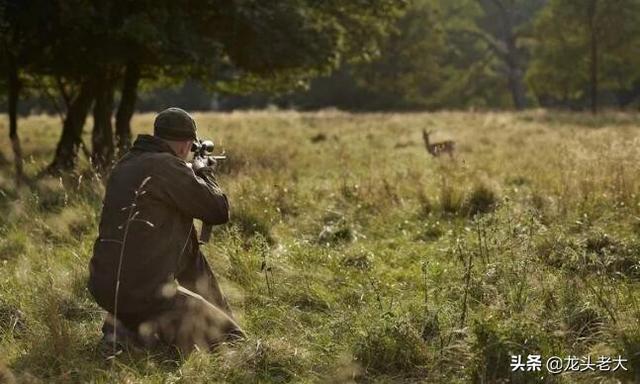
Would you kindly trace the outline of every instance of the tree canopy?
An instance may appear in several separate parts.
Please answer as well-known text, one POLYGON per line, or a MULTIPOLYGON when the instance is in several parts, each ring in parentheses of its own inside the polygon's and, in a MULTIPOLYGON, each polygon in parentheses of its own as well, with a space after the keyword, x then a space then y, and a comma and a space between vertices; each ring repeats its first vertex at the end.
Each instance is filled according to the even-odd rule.
POLYGON ((92 150, 91 162, 100 169, 107 167, 113 160, 116 145, 125 150, 130 140, 129 122, 134 110, 140 81, 159 82, 177 82, 195 78, 210 88, 234 92, 262 89, 290 90, 301 86, 317 75, 329 73, 343 63, 353 60, 365 60, 378 52, 378 43, 404 3, 400 0, 351 0, 343 1, 286 0, 275 2, 252 0, 196 0, 186 4, 174 1, 68 0, 62 1, 18 0, 0 0, 0 26, 3 57, 2 66, 10 95, 9 114, 15 117, 20 86, 26 78, 37 78, 44 91, 63 101, 64 119, 63 130, 50 171, 74 168, 79 148, 84 147, 81 136, 87 115, 93 110, 92 150), (112 116, 118 87, 120 96, 113 132, 112 116))
POLYGON ((234 96, 224 96, 220 105, 234 107, 271 104, 309 108, 332 106, 349 109, 376 110, 434 109, 443 108, 499 108, 556 107, 584 109, 599 105, 618 107, 640 104, 640 79, 638 75, 639 13, 636 0, 592 1, 550 0, 412 0, 382 41, 380 55, 368 61, 342 67, 331 75, 315 79, 309 90, 281 96, 253 94, 245 99, 234 96), (590 68, 591 48, 595 43, 597 76, 593 76, 590 68), (593 13, 593 34, 589 28, 589 12, 593 13))
POLYGON ((614 0, 610 1, 596 0, 581 1, 573 0, 552 0, 536 19, 535 30, 537 41, 534 50, 534 58, 529 69, 528 77, 529 83, 537 96, 544 102, 559 102, 565 104, 581 104, 588 100, 591 110, 596 111, 598 107, 598 97, 600 93, 629 89, 640 77, 640 0, 614 0))

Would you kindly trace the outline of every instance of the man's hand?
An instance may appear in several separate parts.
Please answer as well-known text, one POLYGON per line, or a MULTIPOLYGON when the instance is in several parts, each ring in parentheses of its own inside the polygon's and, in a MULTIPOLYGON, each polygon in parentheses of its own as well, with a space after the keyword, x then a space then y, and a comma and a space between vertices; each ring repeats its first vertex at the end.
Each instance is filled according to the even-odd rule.
POLYGON ((195 171, 199 169, 207 167, 212 169, 210 170, 215 170, 215 169, 217 165, 217 160, 214 158, 210 156, 205 156, 207 157, 198 157, 193 159, 192 165, 192 169, 195 171))

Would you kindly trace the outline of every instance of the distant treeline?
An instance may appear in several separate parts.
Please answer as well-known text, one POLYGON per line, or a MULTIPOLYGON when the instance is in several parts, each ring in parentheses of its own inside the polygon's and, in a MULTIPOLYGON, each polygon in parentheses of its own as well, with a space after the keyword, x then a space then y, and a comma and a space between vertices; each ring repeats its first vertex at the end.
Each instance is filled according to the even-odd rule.
POLYGON ((597 111, 600 106, 619 108, 638 108, 640 104, 640 0, 413 0, 380 46, 380 55, 369 61, 345 65, 331 76, 314 80, 309 90, 271 99, 275 104, 286 105, 291 104, 306 108, 332 105, 349 109, 373 109, 508 108, 547 107, 597 111))
MULTIPOLYGON (((595 113, 600 106, 637 109, 640 105, 640 0, 413 0, 381 44, 380 55, 369 61, 344 65, 330 75, 314 79, 307 89, 281 95, 254 93, 246 96, 220 95, 210 98, 211 106, 223 109, 262 107, 269 105, 288 108, 311 109, 333 107, 350 110, 409 110, 455 108, 485 108, 502 109, 536 107, 565 108, 575 110, 591 109, 595 113)), ((149 101, 160 100, 155 93, 146 95, 149 101)), ((186 104, 192 103, 186 98, 181 100, 186 104)))
MULTIPOLYGON (((153 87, 140 94, 137 106, 140 111, 155 111, 167 106, 177 104, 191 110, 230 110, 242 108, 263 108, 271 106, 306 110, 333 107, 348 110, 410 110, 452 108, 514 108, 543 107, 597 110, 599 106, 619 108, 638 108, 640 104, 640 1, 634 0, 413 0, 405 8, 381 41, 377 54, 359 61, 343 64, 330 74, 316 77, 302 88, 246 92, 216 92, 207 83, 191 80, 170 86, 153 87)), ((46 100, 36 99, 26 103, 21 111, 27 114, 32 108, 52 111, 46 100)))

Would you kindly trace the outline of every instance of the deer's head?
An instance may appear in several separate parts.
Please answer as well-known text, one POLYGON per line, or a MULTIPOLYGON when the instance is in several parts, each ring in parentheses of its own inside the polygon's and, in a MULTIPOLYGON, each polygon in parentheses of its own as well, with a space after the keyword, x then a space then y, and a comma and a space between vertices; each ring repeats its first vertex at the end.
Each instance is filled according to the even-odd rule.
POLYGON ((426 143, 429 143, 429 136, 435 132, 436 131, 431 130, 423 129, 423 138, 426 143))

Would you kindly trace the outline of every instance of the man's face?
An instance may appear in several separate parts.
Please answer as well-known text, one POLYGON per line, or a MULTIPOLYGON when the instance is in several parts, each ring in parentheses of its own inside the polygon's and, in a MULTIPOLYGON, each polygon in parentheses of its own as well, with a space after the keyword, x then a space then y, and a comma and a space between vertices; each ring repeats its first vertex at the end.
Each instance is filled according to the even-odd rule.
POLYGON ((193 145, 193 140, 188 140, 190 141, 186 141, 182 142, 177 154, 180 158, 186 161, 191 151, 192 143, 193 145))

